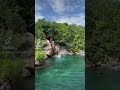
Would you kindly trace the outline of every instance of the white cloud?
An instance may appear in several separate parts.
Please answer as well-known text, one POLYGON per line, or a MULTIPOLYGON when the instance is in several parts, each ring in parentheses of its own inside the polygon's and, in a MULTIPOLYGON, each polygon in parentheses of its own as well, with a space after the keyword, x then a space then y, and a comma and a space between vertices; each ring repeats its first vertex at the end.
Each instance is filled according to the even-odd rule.
POLYGON ((35 11, 39 11, 42 10, 42 7, 36 4, 35 7, 35 11))
POLYGON ((51 18, 53 22, 54 21, 55 21, 59 23, 63 23, 65 22, 69 24, 74 24, 81 25, 85 26, 85 17, 84 12, 76 16, 77 13, 81 13, 77 11, 79 9, 77 8, 84 9, 84 6, 80 6, 80 3, 82 3, 78 0, 76 1, 78 2, 74 2, 74 0, 71 0, 71 2, 67 2, 70 0, 47 0, 47 3, 46 1, 44 5, 42 1, 41 3, 40 0, 36 0, 35 3, 35 21, 37 21, 39 19, 45 18, 49 19, 48 18, 49 17, 50 20, 51 18), (53 8, 52 9, 53 11, 57 13, 58 14, 54 14, 53 16, 53 14, 49 16, 49 15, 49 13, 50 13, 53 13, 51 12, 48 13, 46 12, 45 10, 47 10, 49 6, 50 9, 53 8), (48 14, 48 15, 44 16, 43 17, 42 12, 44 12, 44 10, 46 14, 48 14), (49 5, 50 5, 52 7, 50 8, 49 5))
POLYGON ((35 22, 39 19, 45 18, 44 17, 41 13, 40 13, 43 8, 41 5, 41 3, 37 0, 35 0, 35 22))
POLYGON ((75 24, 85 26, 85 16, 82 12, 80 15, 75 17, 76 16, 72 17, 62 17, 55 19, 56 22, 61 23, 75 24))
POLYGON ((39 3, 38 4, 36 0, 35 5, 35 12, 40 11, 43 9, 39 3))
POLYGON ((54 11, 60 14, 61 13, 65 11, 65 7, 64 0, 48 0, 50 4, 50 5, 54 11))
POLYGON ((59 14, 65 13, 66 11, 69 12, 73 12, 77 9, 80 8, 80 2, 82 5, 81 1, 77 0, 76 1, 76 2, 73 0, 74 1, 70 0, 73 2, 71 2, 68 0, 48 0, 49 3, 53 10, 59 14))
POLYGON ((35 0, 35 12, 39 12, 37 11, 41 12, 39 11, 43 10, 44 7, 43 6, 41 2, 41 0, 35 0))
POLYGON ((39 20, 37 19, 41 19, 45 17, 39 13, 35 13, 35 22, 39 20))

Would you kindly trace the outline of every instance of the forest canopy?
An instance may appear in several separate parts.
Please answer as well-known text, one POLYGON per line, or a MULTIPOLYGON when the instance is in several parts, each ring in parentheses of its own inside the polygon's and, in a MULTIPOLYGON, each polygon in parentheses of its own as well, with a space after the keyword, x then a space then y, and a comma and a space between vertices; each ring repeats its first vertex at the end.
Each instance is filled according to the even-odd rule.
POLYGON ((86 7, 90 7, 86 9, 86 42, 86 53, 88 60, 94 63, 101 61, 105 63, 106 63, 109 57, 120 58, 120 46, 119 48, 120 42, 120 31, 119 33, 120 25, 120 1, 116 0, 87 0, 87 2, 86 7))
POLYGON ((78 25, 72 24, 70 25, 66 23, 61 23, 51 22, 44 19, 39 19, 35 24, 35 33, 36 43, 42 41, 42 42, 47 39, 49 40, 50 37, 53 37, 55 43, 61 45, 65 45, 68 49, 69 50, 73 52, 80 52, 80 50, 84 50, 85 46, 85 27, 78 25))

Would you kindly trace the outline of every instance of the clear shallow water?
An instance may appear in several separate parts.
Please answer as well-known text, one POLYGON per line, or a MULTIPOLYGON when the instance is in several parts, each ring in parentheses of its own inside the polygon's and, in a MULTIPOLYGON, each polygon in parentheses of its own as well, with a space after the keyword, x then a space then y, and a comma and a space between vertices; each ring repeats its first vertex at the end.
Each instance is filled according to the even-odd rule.
POLYGON ((86 70, 86 83, 85 87, 86 85, 86 90, 120 90, 120 72, 118 72, 110 70, 105 70, 107 69, 102 70, 102 74, 99 74, 99 71, 101 70, 97 69, 95 70, 94 68, 90 68, 86 70))
POLYGON ((35 90, 85 90, 85 61, 83 56, 78 56, 78 57, 70 55, 64 55, 66 56, 61 56, 61 58, 57 58, 55 57, 49 58, 51 59, 47 61, 47 67, 46 67, 43 69, 36 70, 35 75, 35 90))

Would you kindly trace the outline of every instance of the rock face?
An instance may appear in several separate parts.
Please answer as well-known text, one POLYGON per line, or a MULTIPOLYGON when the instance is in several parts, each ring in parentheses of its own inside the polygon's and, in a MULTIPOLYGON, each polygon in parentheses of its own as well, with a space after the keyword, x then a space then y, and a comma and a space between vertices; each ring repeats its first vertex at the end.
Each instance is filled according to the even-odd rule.
MULTIPOLYGON (((55 55, 59 54, 60 51, 58 46, 56 45, 55 44, 53 40, 51 44, 49 41, 49 40, 44 41, 46 42, 46 45, 43 49, 43 50, 46 54, 44 58, 44 59, 48 59, 47 58, 52 56, 55 55)), ((35 66, 40 66, 44 65, 45 61, 46 60, 41 60, 43 61, 35 61, 35 66)))
POLYGON ((28 69, 24 68, 23 71, 22 75, 23 77, 27 77, 31 75, 30 71, 28 69))
POLYGON ((55 46, 55 54, 57 54, 57 56, 60 52, 60 48, 57 46, 55 46))
POLYGON ((35 74, 33 73, 34 71, 34 65, 35 67, 34 62, 34 57, 33 56, 25 59, 22 59, 24 64, 23 74, 22 72, 23 77, 27 77, 33 75, 31 74, 35 74))
POLYGON ((21 58, 21 59, 24 64, 23 75, 22 73, 23 77, 25 77, 29 76, 33 73, 31 73, 33 69, 34 71, 34 53, 35 49, 34 40, 34 35, 31 33, 28 32, 23 35, 24 38, 23 47, 25 49, 21 50, 21 56, 20 54, 21 58))
MULTIPOLYGON (((33 73, 34 75, 34 69, 35 71, 34 66, 34 49, 35 51, 34 42, 34 35, 31 33, 28 32, 21 36, 22 39, 20 39, 22 43, 21 43, 19 47, 16 48, 17 52, 15 52, 15 54, 17 57, 17 59, 18 57, 23 64, 24 64, 23 69, 22 76, 20 77, 27 77, 32 75, 33 73)), ((6 81, 0 81, 0 90, 14 90, 12 89, 16 87, 12 85, 10 81, 4 80, 6 81)))
POLYGON ((47 56, 52 56, 58 54, 60 51, 57 45, 55 45, 54 41, 51 43, 47 40, 46 39, 47 45, 45 48, 44 46, 44 50, 47 56))
POLYGON ((10 83, 5 82, 0 85, 0 90, 11 90, 12 88, 10 84, 10 83))
POLYGON ((23 44, 24 46, 23 45, 24 50, 21 51, 24 52, 20 55, 25 58, 27 57, 34 56, 34 52, 35 48, 34 42, 35 40, 34 39, 34 35, 31 33, 28 32, 23 35, 25 40, 23 44), (24 49, 24 47, 25 47, 25 48, 24 49))

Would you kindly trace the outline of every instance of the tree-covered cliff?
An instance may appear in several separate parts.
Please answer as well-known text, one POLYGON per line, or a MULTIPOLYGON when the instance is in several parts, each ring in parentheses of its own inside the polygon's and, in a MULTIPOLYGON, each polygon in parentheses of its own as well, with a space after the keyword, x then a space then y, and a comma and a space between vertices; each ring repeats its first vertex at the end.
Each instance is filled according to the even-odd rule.
POLYGON ((85 27, 77 25, 74 24, 70 25, 66 23, 61 23, 51 22, 44 19, 40 19, 42 20, 38 20, 35 24, 35 32, 36 42, 41 42, 39 41, 44 42, 39 45, 45 44, 44 43, 45 38, 46 39, 48 39, 49 41, 50 37, 53 37, 55 43, 61 45, 65 45, 68 49, 69 50, 73 52, 80 52, 80 50, 84 50, 85 46, 85 27))
MULTIPOLYGON (((120 24, 120 1, 118 0, 87 0, 86 3, 86 7, 90 7, 86 9, 86 56, 88 60, 94 63, 101 61, 104 63, 108 63, 106 62, 109 61, 109 57, 112 57, 120 59, 120 46, 119 48, 120 42, 120 24)), ((115 60, 114 58, 113 62, 115 60)))

